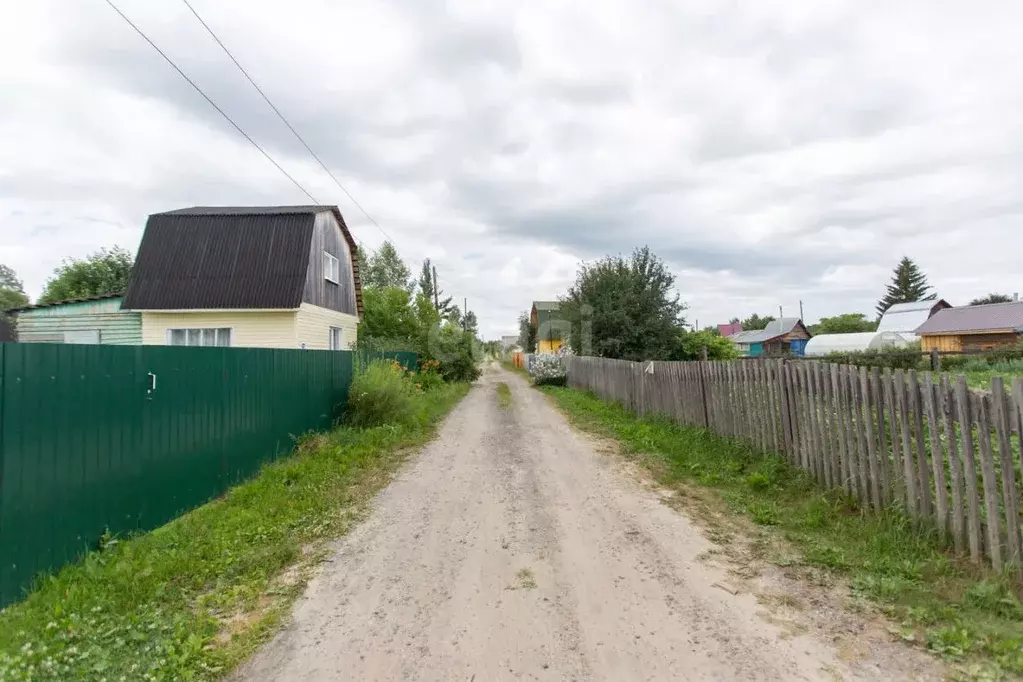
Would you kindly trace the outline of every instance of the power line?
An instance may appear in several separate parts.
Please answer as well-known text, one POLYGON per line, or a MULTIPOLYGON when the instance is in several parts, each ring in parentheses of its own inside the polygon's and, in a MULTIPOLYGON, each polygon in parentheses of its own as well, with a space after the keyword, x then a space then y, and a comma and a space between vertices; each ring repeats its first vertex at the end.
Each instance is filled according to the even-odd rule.
MULTIPOLYGON (((361 212, 381 233, 385 238, 393 243, 397 241, 387 233, 373 216, 365 209, 322 160, 253 78, 209 25, 202 17, 188 0, 181 0, 185 5, 256 91, 312 157, 342 191, 361 212)), ((437 278, 455 287, 454 283, 442 277, 437 278)), ((375 251, 360 243, 363 250, 375 251)))
POLYGON ((300 190, 316 204, 321 203, 293 177, 272 157, 256 142, 229 116, 192 80, 134 23, 110 0, 105 0, 109 6, 155 50, 159 53, 162 58, 215 109, 251 144, 300 190))
POLYGON ((274 104, 208 24, 203 19, 188 0, 181 0, 220 47, 278 117, 299 141, 320 166, 351 201, 382 234, 387 239, 393 242, 392 238, 344 186, 281 112, 274 104))

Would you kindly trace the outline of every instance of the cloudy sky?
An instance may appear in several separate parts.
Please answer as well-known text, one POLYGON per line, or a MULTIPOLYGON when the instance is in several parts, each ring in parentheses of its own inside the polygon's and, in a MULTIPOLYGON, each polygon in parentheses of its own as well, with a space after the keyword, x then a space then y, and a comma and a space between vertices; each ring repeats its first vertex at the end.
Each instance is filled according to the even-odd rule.
MULTIPOLYGON (((957 305, 983 293, 1023 291, 1023 2, 705 1, 359 0, 191 0, 196 8, 337 176, 391 237, 414 270, 423 257, 435 259, 448 294, 469 298, 487 336, 514 332, 517 311, 565 292, 580 262, 647 244, 673 266, 690 320, 705 325, 752 313, 795 312, 802 298, 808 321, 840 312, 871 312, 893 265, 905 253, 918 260, 941 295, 957 305)), ((0 259, 17 270, 34 298, 60 259, 117 244, 135 250, 147 214, 190 205, 308 203, 308 199, 237 133, 101 0, 5 2, 0 9, 0 259)), ((179 0, 115 0, 124 11, 320 202, 338 204, 358 239, 373 248, 385 238, 311 159, 179 0)))

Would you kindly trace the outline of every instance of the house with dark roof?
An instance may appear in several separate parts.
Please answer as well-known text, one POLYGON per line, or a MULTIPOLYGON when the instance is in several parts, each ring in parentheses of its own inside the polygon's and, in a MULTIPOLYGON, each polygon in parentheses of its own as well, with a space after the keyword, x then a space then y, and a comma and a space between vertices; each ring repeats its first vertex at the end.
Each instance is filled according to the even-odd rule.
POLYGON ((142 344, 153 345, 264 347, 340 350, 354 347, 362 311, 362 293, 356 256, 357 246, 336 206, 278 206, 270 207, 193 207, 149 216, 121 308, 140 314, 142 344))
POLYGON ((799 318, 783 318, 778 320, 773 320, 762 330, 743 331, 728 337, 737 347, 740 353, 749 357, 791 355, 802 356, 811 334, 799 318))
POLYGON ((928 351, 935 349, 941 351, 982 351, 1016 346, 1020 342, 1023 331, 1023 302, 1015 302, 949 308, 938 311, 915 330, 921 341, 921 350, 928 351))
POLYGON ((560 303, 557 301, 534 301, 531 308, 530 319, 531 323, 537 331, 537 353, 554 353, 562 346, 567 338, 568 330, 568 324, 559 317, 560 303))

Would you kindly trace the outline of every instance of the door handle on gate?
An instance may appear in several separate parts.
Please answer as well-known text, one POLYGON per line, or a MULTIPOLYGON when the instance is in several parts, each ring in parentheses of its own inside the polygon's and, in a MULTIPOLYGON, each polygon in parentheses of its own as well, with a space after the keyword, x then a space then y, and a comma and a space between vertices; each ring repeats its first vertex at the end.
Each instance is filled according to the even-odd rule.
POLYGON ((148 392, 150 393, 156 390, 156 383, 157 377, 154 373, 150 372, 148 373, 149 383, 149 387, 148 392))

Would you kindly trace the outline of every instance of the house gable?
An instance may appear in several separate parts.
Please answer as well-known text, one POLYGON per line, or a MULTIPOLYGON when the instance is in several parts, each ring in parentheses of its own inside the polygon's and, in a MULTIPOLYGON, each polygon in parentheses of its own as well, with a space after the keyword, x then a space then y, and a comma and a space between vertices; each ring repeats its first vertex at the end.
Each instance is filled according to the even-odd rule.
POLYGON ((316 214, 310 238, 307 269, 301 302, 361 318, 361 288, 358 284, 358 271, 355 259, 355 246, 350 241, 338 214, 327 209, 316 214), (327 280, 325 266, 325 252, 338 259, 338 282, 327 280))

